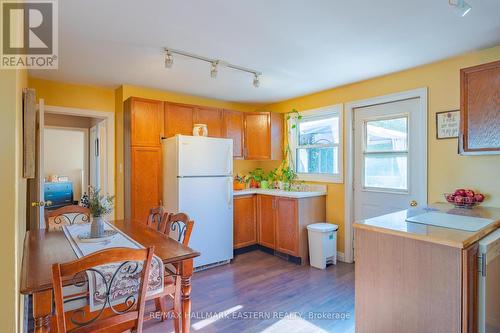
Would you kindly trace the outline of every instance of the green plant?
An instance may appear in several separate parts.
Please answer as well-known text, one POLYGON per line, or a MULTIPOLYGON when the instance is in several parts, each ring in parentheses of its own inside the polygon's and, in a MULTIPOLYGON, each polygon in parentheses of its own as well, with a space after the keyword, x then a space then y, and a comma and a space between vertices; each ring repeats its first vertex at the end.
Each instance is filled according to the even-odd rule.
POLYGON ((272 170, 268 173, 267 178, 267 180, 270 182, 275 182, 273 181, 277 180, 277 168, 276 168, 272 170))
POLYGON ((88 203, 90 212, 93 217, 100 217, 108 214, 112 212, 114 206, 113 202, 114 200, 114 196, 106 195, 102 195, 99 190, 101 189, 91 186, 89 188, 89 201, 88 203))
POLYGON ((263 169, 261 168, 256 168, 256 169, 250 172, 249 173, 249 177, 250 175, 251 179, 255 180, 257 182, 261 182, 264 178, 265 180, 265 173, 263 169))
POLYGON ((285 119, 290 120, 292 119, 297 120, 292 123, 291 128, 294 129, 296 128, 296 121, 301 120, 302 118, 302 116, 299 111, 298 112, 295 108, 291 111, 287 113, 287 118, 285 119))
POLYGON ((281 168, 280 177, 280 179, 282 182, 289 183, 293 181, 297 178, 297 175, 295 171, 292 167, 288 166, 286 166, 281 168))

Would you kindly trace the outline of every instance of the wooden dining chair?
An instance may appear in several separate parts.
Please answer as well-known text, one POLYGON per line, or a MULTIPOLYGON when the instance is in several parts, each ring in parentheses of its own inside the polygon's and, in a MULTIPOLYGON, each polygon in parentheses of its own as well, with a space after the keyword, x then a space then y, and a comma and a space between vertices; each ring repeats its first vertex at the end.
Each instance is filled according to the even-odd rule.
POLYGON ((51 327, 56 328, 58 333, 72 332, 76 333, 99 332, 122 332, 132 329, 136 332, 141 333, 142 329, 149 272, 153 256, 154 247, 144 249, 116 248, 102 250, 76 260, 66 263, 57 263, 52 265, 52 273, 55 309, 55 314, 52 318, 51 327), (105 299, 101 308, 91 312, 89 305, 73 310, 65 310, 65 304, 74 299, 74 295, 67 296, 63 294, 63 287, 87 287, 80 297, 90 298, 88 287, 90 282, 89 275, 93 276, 96 281, 100 279, 105 285, 105 299), (111 299, 112 287, 124 282, 124 286, 130 287, 130 275, 137 279, 138 292, 129 296, 121 303, 111 299), (114 264, 118 266, 114 272, 103 271, 103 265, 114 264))
POLYGON ((60 230, 63 225, 71 225, 81 223, 90 223, 90 211, 88 208, 77 205, 69 205, 53 210, 45 209, 44 215, 46 228, 48 230, 60 230))
MULTIPOLYGON (((162 311, 162 321, 166 318, 169 313, 173 313, 174 326, 175 332, 180 332, 181 300, 180 266, 176 263, 170 269, 167 264, 165 267, 166 273, 163 293, 160 295, 155 295, 155 311, 162 311), (170 299, 173 303, 173 306, 169 308, 167 305, 170 299)), ((188 215, 184 213, 179 213, 175 214, 168 214, 166 223, 164 225, 162 232, 185 246, 189 246, 189 242, 192 231, 194 225, 194 221, 190 219, 188 215)))
POLYGON ((163 207, 159 206, 151 208, 149 214, 147 218, 146 225, 156 230, 161 232, 165 227, 165 226, 168 216, 163 207))

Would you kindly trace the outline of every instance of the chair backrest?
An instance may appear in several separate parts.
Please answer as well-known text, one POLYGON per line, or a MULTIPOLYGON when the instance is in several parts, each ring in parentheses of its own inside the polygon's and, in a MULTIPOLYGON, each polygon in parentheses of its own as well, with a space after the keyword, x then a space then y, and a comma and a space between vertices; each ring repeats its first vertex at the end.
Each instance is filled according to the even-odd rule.
POLYGON ((166 224, 168 214, 164 211, 163 207, 159 206, 161 207, 155 207, 151 208, 146 222, 146 225, 158 231, 162 231, 165 227, 165 222, 166 224))
POLYGON ((176 214, 169 214, 167 218, 167 222, 165 224, 165 228, 163 229, 163 233, 168 235, 184 245, 188 247, 190 238, 194 224, 194 221, 190 219, 188 215, 184 213, 178 213, 176 214))
MULTIPOLYGON (((122 332, 128 329, 134 329, 138 332, 142 331, 143 318, 149 274, 154 248, 145 249, 115 248, 102 250, 68 263, 56 264, 52 265, 52 272, 57 332, 61 333, 66 332, 113 332, 117 331, 122 332), (104 300, 100 309, 96 311, 91 311, 88 305, 78 309, 65 312, 64 306, 74 295, 67 296, 63 295, 63 286, 79 287, 89 287, 90 276, 104 283, 104 300), (124 282, 123 278, 130 279, 130 275, 138 279, 138 292, 129 296, 120 303, 110 297, 112 287, 124 282), (112 273, 103 269, 110 268, 110 264, 114 264, 112 273)), ((86 298, 90 298, 88 288, 84 288, 86 298)), ((123 287, 130 287, 127 283, 123 287)))
POLYGON ((69 205, 53 210, 45 209, 45 213, 44 213, 46 229, 54 230, 60 229, 64 225, 71 225, 79 223, 90 223, 90 211, 88 208, 76 205, 69 205))

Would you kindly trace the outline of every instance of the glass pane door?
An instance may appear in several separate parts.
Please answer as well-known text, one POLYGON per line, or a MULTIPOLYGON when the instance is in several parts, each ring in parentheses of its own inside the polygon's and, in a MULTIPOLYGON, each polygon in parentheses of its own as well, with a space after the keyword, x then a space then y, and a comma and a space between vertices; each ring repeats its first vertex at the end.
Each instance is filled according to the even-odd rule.
POLYGON ((366 189, 372 189, 408 192, 408 116, 397 116, 399 117, 366 121, 364 124, 364 160, 363 187, 366 189))

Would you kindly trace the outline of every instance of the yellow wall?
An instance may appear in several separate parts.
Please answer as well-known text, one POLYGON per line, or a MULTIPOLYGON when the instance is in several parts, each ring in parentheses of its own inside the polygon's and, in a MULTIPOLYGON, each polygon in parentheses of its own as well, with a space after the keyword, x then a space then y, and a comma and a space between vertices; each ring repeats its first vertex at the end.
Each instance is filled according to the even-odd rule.
MULTIPOLYGON (((483 205, 500 207, 500 180, 498 176, 500 168, 500 155, 480 156, 461 156, 457 154, 457 139, 437 140, 435 130, 435 112, 459 109, 460 103, 459 69, 493 61, 500 59, 500 46, 492 48, 470 53, 442 61, 393 74, 344 86, 301 97, 295 98, 266 106, 270 111, 289 112, 293 107, 301 111, 339 103, 343 103, 428 86, 428 199, 430 203, 443 200, 442 193, 461 187, 468 187, 480 190, 489 196, 483 205)), ((344 250, 344 184, 328 184, 327 211, 327 221, 340 225, 339 238, 339 252, 344 250)))
POLYGON ((43 98, 46 105, 85 109, 101 111, 109 111, 114 112, 115 108, 115 101, 114 96, 115 90, 111 88, 83 85, 75 84, 39 79, 33 77, 29 77, 28 82, 30 88, 36 89, 37 98, 43 98))
POLYGON ((20 273, 20 268, 22 256, 22 248, 26 227, 26 180, 22 178, 22 88, 27 87, 27 70, 0 70, 0 110, 1 114, 0 131, 0 185, 0 208, 2 224, 2 231, 0 237, 0 252, 2 267, 2 274, 0 274, 1 295, 0 310, 0 321, 2 325, 2 331, 9 332, 18 332, 20 327, 23 302, 19 293, 20 273))

